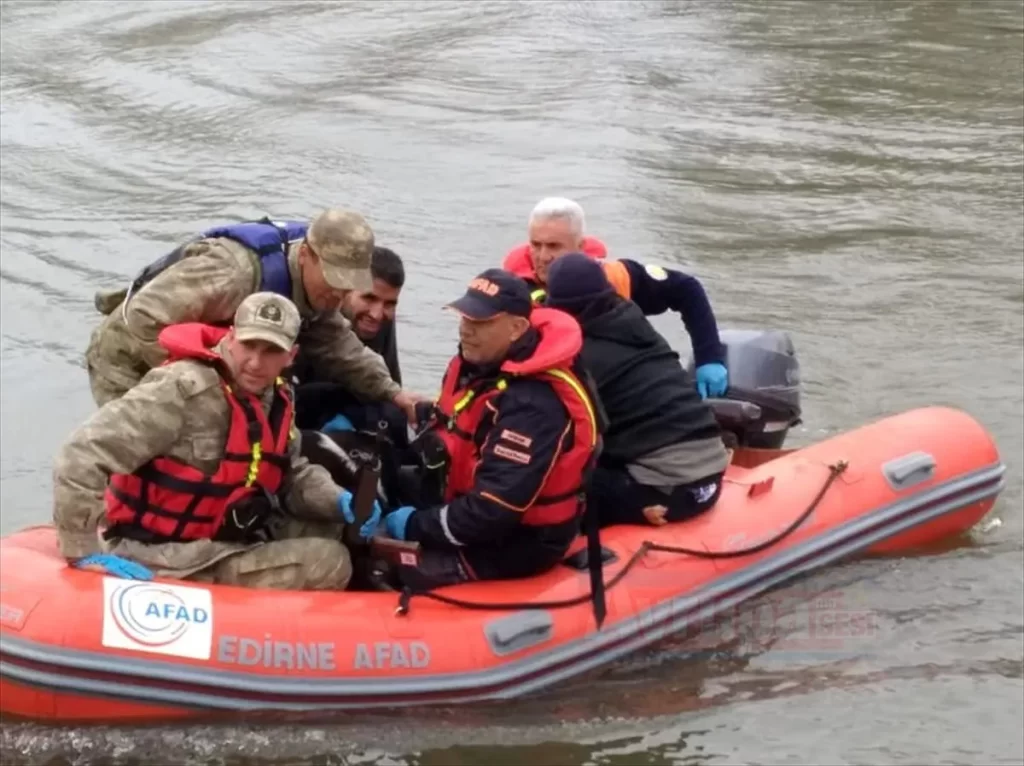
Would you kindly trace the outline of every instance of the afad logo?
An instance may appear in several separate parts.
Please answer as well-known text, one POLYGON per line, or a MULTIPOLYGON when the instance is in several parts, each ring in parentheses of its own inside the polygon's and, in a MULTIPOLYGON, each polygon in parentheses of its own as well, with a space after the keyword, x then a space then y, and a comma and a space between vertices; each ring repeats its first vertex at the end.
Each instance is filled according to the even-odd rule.
POLYGON ((158 583, 141 583, 129 582, 116 578, 104 578, 104 611, 103 646, 208 660, 211 650, 213 629, 212 622, 212 600, 209 590, 158 583))

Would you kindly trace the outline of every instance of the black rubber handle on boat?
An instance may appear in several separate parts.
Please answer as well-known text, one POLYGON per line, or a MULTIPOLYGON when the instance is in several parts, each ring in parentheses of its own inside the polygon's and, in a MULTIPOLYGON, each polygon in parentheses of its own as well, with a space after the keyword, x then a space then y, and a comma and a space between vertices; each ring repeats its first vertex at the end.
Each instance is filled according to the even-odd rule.
POLYGON ((382 433, 379 425, 375 436, 377 445, 375 460, 364 461, 359 469, 352 501, 352 509, 354 520, 346 529, 345 540, 348 545, 366 545, 365 541, 361 538, 359 531, 365 522, 370 519, 373 513, 373 506, 377 498, 377 491, 380 479, 382 462, 381 441, 386 436, 382 433))
POLYGON ((360 530, 363 524, 372 517, 373 505, 377 498, 377 490, 380 472, 378 461, 377 465, 363 465, 359 470, 356 489, 353 493, 352 508, 354 521, 347 526, 345 534, 347 545, 364 545, 365 543, 360 536, 360 530))
POLYGON ((376 433, 377 453, 376 461, 363 464, 359 471, 356 490, 353 494, 352 506, 354 522, 346 527, 346 542, 350 547, 369 548, 370 555, 396 565, 407 566, 418 566, 420 559, 420 544, 415 542, 397 540, 387 537, 375 535, 368 541, 360 536, 359 531, 363 524, 372 516, 374 503, 377 499, 377 494, 383 462, 383 452, 387 438, 387 422, 381 422, 376 433))
POLYGON ((605 589, 603 574, 603 562, 599 520, 592 506, 584 500, 585 505, 583 517, 583 524, 587 542, 588 567, 591 591, 592 606, 596 624, 598 629, 602 627, 607 611, 605 589))

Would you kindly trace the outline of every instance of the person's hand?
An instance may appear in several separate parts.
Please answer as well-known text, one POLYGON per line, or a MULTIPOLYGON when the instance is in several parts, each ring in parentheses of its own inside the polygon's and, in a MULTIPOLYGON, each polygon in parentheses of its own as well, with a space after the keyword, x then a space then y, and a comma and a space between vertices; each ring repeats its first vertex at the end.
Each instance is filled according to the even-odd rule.
POLYGON ((319 430, 325 433, 341 431, 355 431, 354 426, 346 415, 338 413, 319 430))
POLYGON ((728 375, 726 367, 718 362, 704 364, 696 369, 696 380, 698 392, 703 400, 709 397, 720 397, 726 393, 728 386, 728 375))
POLYGON ((136 562, 111 554, 104 554, 93 554, 79 559, 72 564, 75 568, 90 571, 94 571, 111 575, 125 579, 136 580, 152 580, 154 576, 151 570, 136 562))
POLYGON ((393 403, 405 412, 407 418, 410 424, 414 426, 418 423, 417 404, 428 401, 425 397, 403 389, 398 392, 392 399, 393 403))
POLYGON ((409 518, 416 510, 413 506, 405 506, 395 510, 385 517, 385 523, 388 534, 393 538, 397 540, 406 540, 406 530, 409 518))
MULTIPOLYGON (((382 513, 379 503, 375 498, 373 505, 373 511, 371 515, 362 525, 359 530, 359 534, 364 538, 369 538, 373 536, 379 523, 382 513)), ((351 506, 353 499, 352 492, 343 488, 338 497, 337 504, 338 509, 347 523, 351 524, 355 523, 354 513, 351 506)))

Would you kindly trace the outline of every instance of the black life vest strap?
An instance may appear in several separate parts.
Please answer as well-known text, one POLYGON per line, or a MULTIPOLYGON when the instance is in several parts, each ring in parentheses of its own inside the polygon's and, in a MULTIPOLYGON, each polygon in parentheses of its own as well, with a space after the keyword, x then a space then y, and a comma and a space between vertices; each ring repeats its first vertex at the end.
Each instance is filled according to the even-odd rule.
MULTIPOLYGON (((290 460, 286 455, 262 453, 260 459, 282 469, 287 469, 290 465, 290 460)), ((239 462, 249 464, 252 460, 252 453, 225 453, 222 459, 234 462, 239 462)))
POLYGON ((196 505, 203 499, 200 495, 193 498, 195 502, 190 500, 189 507, 183 512, 174 511, 154 504, 128 494, 119 489, 109 486, 108 490, 116 499, 135 512, 137 518, 130 524, 141 524, 141 516, 148 514, 164 518, 177 519, 185 518, 187 523, 197 520, 195 516, 196 505))
POLYGON ((287 257, 288 246, 290 241, 286 228, 279 226, 267 216, 255 222, 271 226, 277 231, 280 238, 280 242, 276 244, 268 244, 256 250, 257 254, 261 256, 281 250, 287 257))
MULTIPOLYGON (((242 409, 247 421, 247 435, 251 452, 243 457, 240 453, 227 453, 224 458, 243 459, 250 464, 250 471, 247 479, 246 486, 254 484, 258 475, 258 466, 263 460, 285 471, 291 465, 288 456, 271 452, 267 453, 262 451, 263 425, 248 397, 236 397, 229 387, 229 393, 242 409)), ((275 400, 271 407, 268 425, 275 447, 282 427, 291 427, 283 422, 288 403, 280 388, 285 383, 278 381, 275 390, 275 400)))
MULTIPOLYGON (((196 495, 201 497, 224 498, 229 496, 244 484, 217 484, 210 481, 211 475, 204 476, 203 480, 195 481, 169 475, 158 470, 150 463, 137 471, 136 475, 146 484, 152 484, 181 494, 196 495)), ((245 463, 249 460, 251 456, 245 456, 245 463)), ((145 496, 145 490, 141 494, 145 496)))

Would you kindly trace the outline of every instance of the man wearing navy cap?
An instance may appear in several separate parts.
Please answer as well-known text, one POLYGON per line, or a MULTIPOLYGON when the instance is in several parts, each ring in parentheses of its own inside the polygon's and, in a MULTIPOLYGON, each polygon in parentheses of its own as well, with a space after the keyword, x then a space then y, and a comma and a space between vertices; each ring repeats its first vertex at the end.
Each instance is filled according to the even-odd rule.
POLYGON ((617 294, 599 263, 582 253, 564 255, 553 263, 548 274, 547 306, 567 312, 580 323, 584 338, 581 361, 593 379, 608 422, 598 467, 594 470, 588 497, 603 526, 621 523, 658 524, 686 519, 710 509, 717 502, 729 457, 713 412, 697 391, 675 352, 651 324, 640 307, 617 294))
POLYGON ((444 445, 448 463, 443 497, 439 503, 423 508, 403 507, 387 515, 386 524, 390 536, 422 543, 421 565, 400 571, 404 583, 415 588, 428 588, 465 581, 520 578, 538 574, 560 563, 579 531, 583 482, 599 439, 595 405, 574 369, 583 342, 579 325, 567 313, 533 307, 527 282, 504 270, 489 269, 473 279, 462 297, 447 306, 460 315, 459 352, 450 362, 428 427, 444 445))

